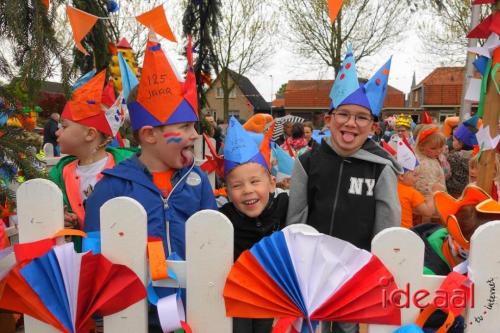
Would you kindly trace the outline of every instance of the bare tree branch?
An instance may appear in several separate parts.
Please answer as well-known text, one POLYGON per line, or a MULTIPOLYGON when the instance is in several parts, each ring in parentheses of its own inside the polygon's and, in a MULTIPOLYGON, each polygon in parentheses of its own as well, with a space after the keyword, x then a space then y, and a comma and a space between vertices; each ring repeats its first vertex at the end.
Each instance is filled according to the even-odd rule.
POLYGON ((408 6, 405 2, 390 0, 355 0, 344 1, 343 7, 333 25, 329 22, 327 0, 283 0, 281 6, 288 25, 288 29, 283 36, 294 45, 297 54, 317 63, 319 61, 333 68, 337 72, 341 64, 343 49, 346 42, 351 44, 358 60, 374 54, 383 47, 387 47, 398 41, 405 30, 405 21, 409 16, 408 6))

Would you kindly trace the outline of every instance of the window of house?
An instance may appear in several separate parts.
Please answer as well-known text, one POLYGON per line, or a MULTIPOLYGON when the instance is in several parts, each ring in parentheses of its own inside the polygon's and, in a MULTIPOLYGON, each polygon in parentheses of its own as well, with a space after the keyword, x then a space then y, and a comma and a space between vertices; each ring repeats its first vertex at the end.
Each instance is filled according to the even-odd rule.
MULTIPOLYGON (((222 87, 218 87, 216 91, 216 97, 219 98, 223 98, 224 96, 224 92, 222 87)), ((236 98, 236 90, 234 87, 233 89, 229 94, 229 98, 236 98)))
POLYGON ((419 100, 418 95, 418 90, 415 90, 414 93, 414 102, 417 103, 418 103, 419 100))

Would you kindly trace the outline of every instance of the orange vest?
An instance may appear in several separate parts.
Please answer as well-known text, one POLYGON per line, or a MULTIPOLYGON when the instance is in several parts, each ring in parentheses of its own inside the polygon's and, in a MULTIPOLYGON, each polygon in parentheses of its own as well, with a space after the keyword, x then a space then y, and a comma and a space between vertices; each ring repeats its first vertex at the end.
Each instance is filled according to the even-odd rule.
MULTIPOLYGON (((74 160, 65 166, 63 170, 63 175, 64 183, 66 190, 67 197, 71 207, 71 209, 77 216, 79 220, 81 230, 83 230, 83 226, 85 214, 83 203, 80 190, 80 178, 77 173, 78 160, 74 160)), ((103 170, 113 168, 115 165, 115 161, 113 155, 107 152, 108 159, 105 165, 103 170)), ((96 180, 99 181, 103 176, 101 172, 96 175, 96 180)))

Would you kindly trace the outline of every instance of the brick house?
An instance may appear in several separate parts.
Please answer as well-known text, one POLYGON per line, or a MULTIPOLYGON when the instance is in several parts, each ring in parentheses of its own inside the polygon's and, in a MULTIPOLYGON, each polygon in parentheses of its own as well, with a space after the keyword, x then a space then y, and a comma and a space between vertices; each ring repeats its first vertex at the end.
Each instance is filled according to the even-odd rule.
MULTIPOLYGON (((270 105, 264 99, 252 83, 248 78, 233 71, 229 70, 229 74, 230 85, 235 81, 235 85, 229 96, 229 116, 234 116, 241 120, 247 120, 255 113, 270 113, 270 105)), ((217 77, 207 91, 206 96, 207 102, 207 106, 202 110, 204 114, 214 115, 215 119, 223 119, 223 92, 220 77, 217 77)))
MULTIPOLYGON (((286 114, 291 114, 299 116, 312 121, 317 125, 321 120, 323 114, 329 110, 330 102, 329 94, 334 81, 332 80, 289 80, 284 95, 284 109, 286 114)), ((401 112, 405 106, 405 94, 392 86, 388 86, 388 90, 384 104, 383 110, 392 110, 396 112, 401 112)), ((366 79, 360 79, 360 83, 366 82, 366 79)))
MULTIPOLYGON (((413 84, 409 96, 408 105, 411 110, 420 113, 424 111, 428 112, 431 116, 437 119, 441 122, 448 116, 454 116, 459 114, 462 98, 462 92, 465 73, 465 67, 439 67, 434 70, 418 84, 413 84)), ((476 72, 475 77, 480 79, 480 74, 476 72)), ((477 109, 477 105, 473 105, 473 109, 477 109)))

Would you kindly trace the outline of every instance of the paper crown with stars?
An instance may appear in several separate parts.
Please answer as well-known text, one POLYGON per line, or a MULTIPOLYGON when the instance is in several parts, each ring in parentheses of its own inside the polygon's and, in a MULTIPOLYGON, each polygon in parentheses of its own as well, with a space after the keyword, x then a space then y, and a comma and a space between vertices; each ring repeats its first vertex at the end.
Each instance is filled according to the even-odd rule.
POLYGON ((352 104, 361 106, 367 108, 375 116, 379 116, 386 95, 392 57, 364 84, 360 84, 357 77, 355 59, 351 47, 349 46, 343 62, 331 90, 330 95, 331 103, 330 110, 333 110, 342 105, 352 104))
POLYGON ((256 139, 251 133, 246 131, 236 118, 232 117, 230 119, 224 144, 224 175, 226 176, 237 166, 248 163, 256 163, 262 165, 265 169, 270 170, 271 141, 273 128, 274 126, 270 127, 259 144, 256 139))

